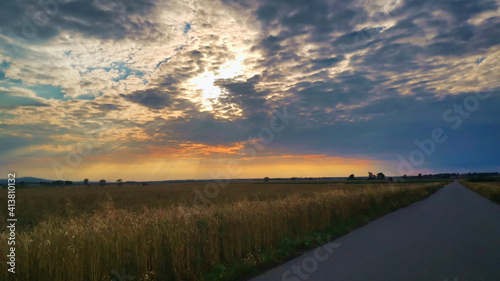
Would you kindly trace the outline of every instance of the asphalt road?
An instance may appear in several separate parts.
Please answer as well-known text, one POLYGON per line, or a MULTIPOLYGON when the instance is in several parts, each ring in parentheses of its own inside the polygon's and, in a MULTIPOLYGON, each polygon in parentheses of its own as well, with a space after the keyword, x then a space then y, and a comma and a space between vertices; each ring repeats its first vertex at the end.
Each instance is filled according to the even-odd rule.
POLYGON ((303 280, 316 281, 389 281, 393 280, 402 281, 500 281, 500 206, 469 190, 457 182, 453 182, 426 199, 382 217, 356 230, 304 255, 292 260, 253 279, 250 281, 299 281, 303 280))

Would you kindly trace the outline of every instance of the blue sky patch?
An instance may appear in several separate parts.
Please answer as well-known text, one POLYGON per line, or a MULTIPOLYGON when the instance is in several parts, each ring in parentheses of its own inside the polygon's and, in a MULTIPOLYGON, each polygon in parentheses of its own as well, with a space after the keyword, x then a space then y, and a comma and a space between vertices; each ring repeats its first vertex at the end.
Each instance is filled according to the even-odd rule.
POLYGON ((2 63, 0 65, 0 69, 8 69, 10 67, 10 63, 6 61, 2 61, 2 63))
POLYGON ((125 63, 113 63, 112 65, 113 69, 115 69, 119 71, 121 75, 120 76, 120 77, 112 79, 113 81, 117 82, 121 80, 126 79, 128 76, 133 75, 140 77, 144 76, 144 72, 136 70, 134 70, 126 66, 125 67, 125 63))
MULTIPOLYGON (((31 86, 25 86, 21 80, 11 79, 7 78, 0 82, 0 86, 7 89, 11 89, 12 87, 16 87, 30 90, 35 92, 37 96, 42 98, 49 99, 66 100, 70 100, 70 98, 65 98, 64 96, 65 94, 60 86, 46 85, 40 85, 42 84, 31 86)), ((3 103, 3 97, 2 100, 3 103)))
POLYGON ((7 61, 2 61, 2 63, 0 65, 0 81, 5 79, 5 72, 2 70, 5 70, 9 68, 10 67, 10 63, 6 62, 7 61))
POLYGON ((185 34, 188 33, 191 28, 191 25, 188 23, 185 24, 184 32, 185 34))
POLYGON ((141 78, 144 74, 144 72, 138 70, 134 70, 126 66, 126 63, 122 62, 116 63, 118 62, 111 63, 111 67, 99 68, 87 68, 88 72, 98 69, 102 69, 106 71, 107 72, 111 71, 113 69, 118 70, 120 74, 120 76, 112 79, 113 81, 118 82, 118 81, 126 79, 127 77, 131 75, 135 75, 141 78))
POLYGON ((162 63, 164 63, 168 62, 171 58, 170 56, 169 58, 167 58, 161 61, 157 64, 156 68, 159 68, 162 63))
POLYGON ((4 107, 27 106, 47 106, 47 105, 37 100, 27 97, 14 96, 10 95, 8 91, 0 91, 1 101, 0 108, 4 107))
POLYGON ((15 79, 5 78, 4 80, 0 82, 0 87, 3 87, 8 89, 12 87, 24 87, 22 81, 23 80, 15 79))
POLYGON ((71 100, 71 98, 64 97, 65 94, 60 86, 46 85, 34 85, 36 86, 25 87, 35 92, 38 96, 47 99, 67 100, 71 100))

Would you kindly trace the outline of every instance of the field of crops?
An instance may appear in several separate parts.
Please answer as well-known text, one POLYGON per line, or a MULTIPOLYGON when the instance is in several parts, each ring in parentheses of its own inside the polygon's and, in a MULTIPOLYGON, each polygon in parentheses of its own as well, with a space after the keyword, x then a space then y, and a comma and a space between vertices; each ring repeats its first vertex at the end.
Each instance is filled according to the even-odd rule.
MULTIPOLYGON (((334 183, 313 184, 289 183, 269 184, 262 182, 233 182, 223 189, 217 197, 210 199, 209 206, 193 206, 194 190, 203 191, 205 183, 188 183, 154 184, 148 186, 128 185, 122 186, 21 189, 17 191, 17 215, 20 227, 17 231, 17 267, 16 280, 51 281, 72 280, 76 281, 99 280, 236 280, 256 274, 260 268, 281 262, 304 250, 343 234, 382 215, 424 198, 446 184, 446 182, 426 183, 362 183, 356 184, 334 183)), ((0 235, 0 262, 6 263, 7 242, 7 231, 0 235)), ((0 280, 7 280, 7 272, 0 272, 0 280)), ((6 221, 6 213, 2 212, 0 219, 2 223, 6 221)), ((0 198, 6 198, 4 189, 0 198)))

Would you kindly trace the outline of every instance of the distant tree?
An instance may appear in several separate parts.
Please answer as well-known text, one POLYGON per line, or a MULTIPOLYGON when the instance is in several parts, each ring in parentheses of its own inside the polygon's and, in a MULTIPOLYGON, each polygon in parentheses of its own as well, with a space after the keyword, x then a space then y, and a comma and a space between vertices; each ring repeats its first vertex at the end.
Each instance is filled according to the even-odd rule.
POLYGON ((84 179, 83 181, 83 185, 84 185, 88 186, 89 184, 89 179, 84 179))
POLYGON ((65 180, 64 185, 71 185, 74 183, 71 181, 66 181, 65 180))
POLYGON ((420 172, 418 175, 418 179, 421 179, 422 178, 422 174, 420 172))
POLYGON ((106 185, 106 180, 102 179, 99 181, 99 185, 102 186, 106 185))
POLYGON ((118 179, 117 182, 118 186, 122 186, 123 184, 123 180, 122 179, 118 179))
POLYGON ((354 174, 351 174, 348 178, 348 180, 354 180, 355 178, 354 174))
POLYGON ((269 182, 270 178, 269 180, 269 177, 265 177, 264 180, 264 182, 269 182))
POLYGON ((382 180, 386 178, 385 175, 381 172, 380 171, 377 175, 377 179, 382 180))
POLYGON ((296 177, 292 177, 291 179, 292 181, 296 181, 297 178, 296 177))
POLYGON ((393 182, 393 177, 388 177, 387 180, 389 182, 393 182))
POLYGON ((408 177, 405 173, 402 178, 406 180, 408 177))
POLYGON ((373 174, 372 172, 368 172, 369 176, 368 177, 369 180, 372 180, 376 178, 373 174))

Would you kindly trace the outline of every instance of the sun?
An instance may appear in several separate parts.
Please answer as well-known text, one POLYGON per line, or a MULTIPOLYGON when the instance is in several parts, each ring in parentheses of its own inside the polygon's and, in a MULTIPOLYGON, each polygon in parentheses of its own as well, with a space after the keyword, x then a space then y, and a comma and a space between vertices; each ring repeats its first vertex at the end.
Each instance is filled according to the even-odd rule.
POLYGON ((207 106, 211 103, 215 102, 217 98, 223 94, 223 89, 220 87, 215 85, 215 81, 219 78, 212 72, 206 72, 199 76, 194 78, 190 81, 193 86, 193 89, 201 94, 201 98, 203 103, 203 105, 207 106))
POLYGON ((223 79, 232 79, 238 81, 243 80, 242 75, 244 74, 245 68, 242 63, 244 59, 240 59, 228 62, 220 67, 219 70, 212 72, 205 72, 198 76, 193 78, 188 82, 189 86, 188 87, 194 92, 191 96, 191 100, 200 103, 202 110, 209 111, 214 111, 213 105, 221 103, 219 99, 223 94, 228 93, 225 89, 220 87, 215 84, 216 80, 223 79))

